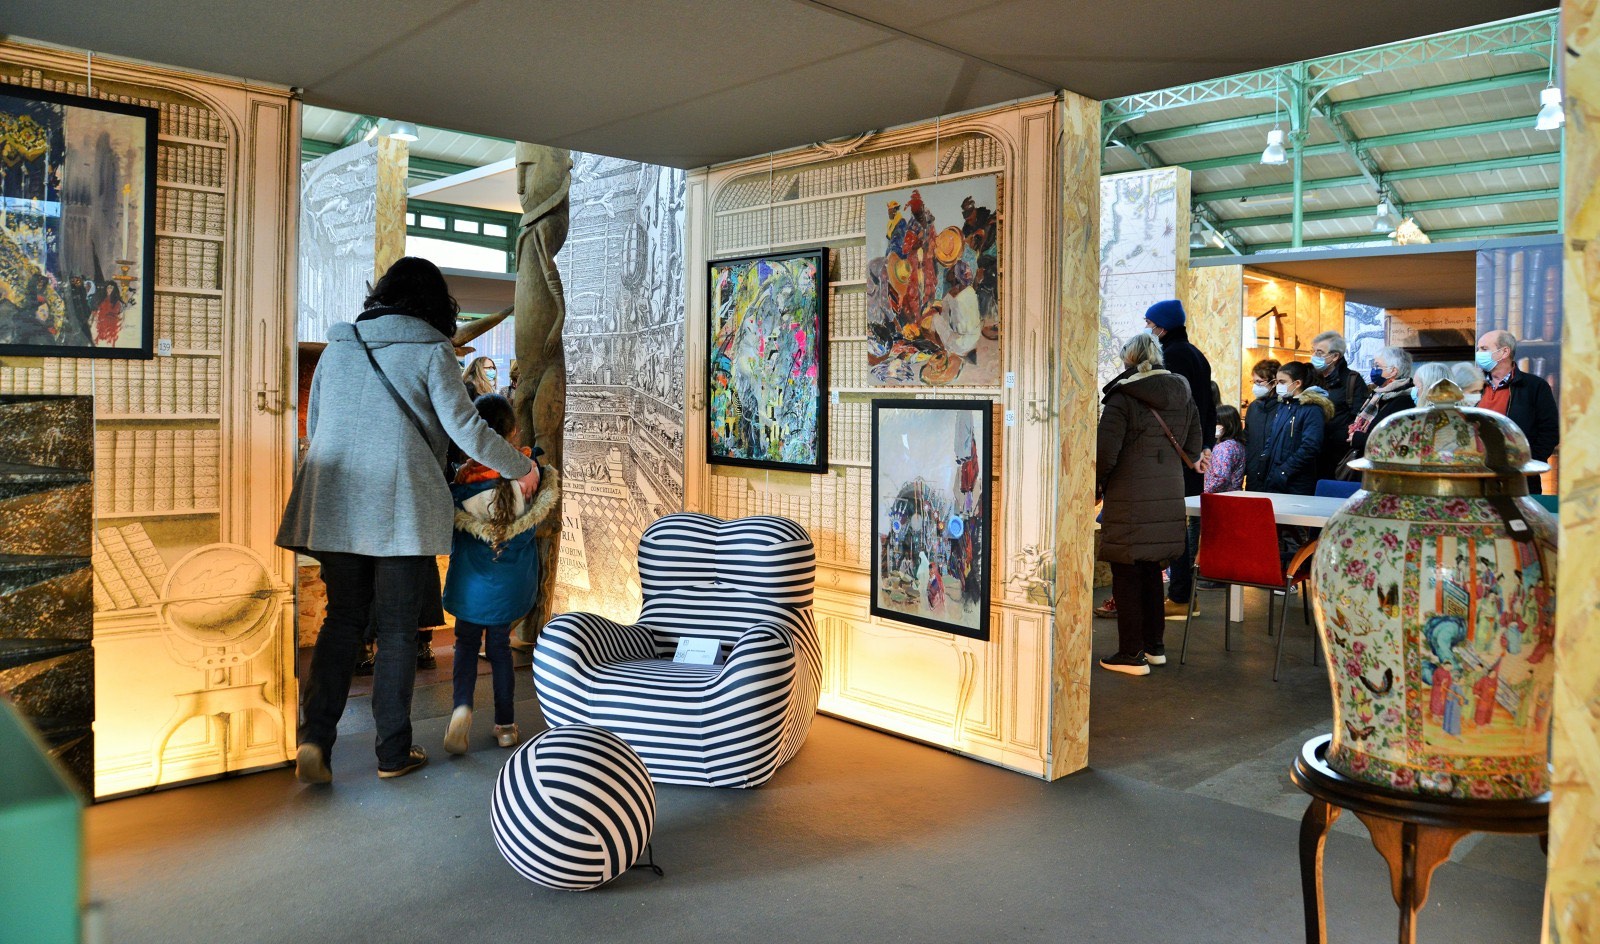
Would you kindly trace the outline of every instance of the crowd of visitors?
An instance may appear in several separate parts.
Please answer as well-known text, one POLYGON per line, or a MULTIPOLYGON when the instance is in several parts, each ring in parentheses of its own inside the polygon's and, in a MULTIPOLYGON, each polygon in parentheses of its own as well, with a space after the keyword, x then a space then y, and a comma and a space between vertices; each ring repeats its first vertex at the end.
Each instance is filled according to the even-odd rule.
MULTIPOLYGON (((1516 337, 1505 331, 1490 331, 1478 339, 1474 362, 1414 364, 1410 352, 1395 346, 1379 349, 1366 379, 1347 364, 1347 341, 1336 331, 1315 336, 1308 363, 1260 359, 1251 369, 1251 398, 1242 410, 1221 402, 1206 357, 1187 340, 1185 311, 1177 300, 1154 304, 1145 315, 1147 333, 1135 337, 1121 350, 1126 369, 1105 387, 1097 450, 1097 495, 1102 501, 1100 558, 1111 565, 1113 594, 1095 613, 1118 621, 1118 651, 1099 661, 1104 669, 1141 676, 1166 661, 1162 633, 1163 618, 1188 614, 1194 554, 1198 545, 1198 518, 1185 518, 1185 496, 1238 490, 1313 495, 1320 480, 1359 478, 1349 463, 1364 456, 1373 429, 1387 417, 1418 405, 1436 383, 1449 378, 1463 393, 1462 405, 1501 413, 1525 432, 1534 458, 1545 462, 1558 446, 1559 419, 1550 383, 1516 365, 1516 337), (1165 592, 1161 583, 1162 569, 1170 569, 1165 592)), ((1300 529, 1280 529, 1280 551, 1287 557, 1310 537, 1300 529)), ((1530 492, 1539 493, 1539 479, 1529 478, 1530 492)))

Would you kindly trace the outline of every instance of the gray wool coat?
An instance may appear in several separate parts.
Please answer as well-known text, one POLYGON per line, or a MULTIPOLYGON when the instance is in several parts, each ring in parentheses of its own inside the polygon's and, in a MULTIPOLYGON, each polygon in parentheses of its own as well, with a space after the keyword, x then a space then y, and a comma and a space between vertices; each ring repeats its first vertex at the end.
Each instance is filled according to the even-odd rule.
POLYGON ((1124 376, 1107 387, 1097 440, 1097 488, 1103 496, 1099 558, 1111 563, 1172 560, 1182 554, 1186 545, 1184 464, 1151 411, 1157 411, 1191 460, 1199 459, 1203 444, 1200 416, 1186 378, 1162 369, 1124 376))
POLYGON ((452 348, 446 339, 420 319, 391 313, 360 324, 361 334, 394 387, 427 429, 426 441, 381 383, 356 337, 354 323, 337 323, 328 330, 329 342, 315 370, 307 412, 308 451, 296 479, 277 537, 278 546, 299 550, 341 552, 373 556, 443 555, 450 553, 455 508, 444 473, 448 443, 453 440, 471 457, 507 477, 518 478, 530 472, 533 463, 481 420, 465 390, 452 348))

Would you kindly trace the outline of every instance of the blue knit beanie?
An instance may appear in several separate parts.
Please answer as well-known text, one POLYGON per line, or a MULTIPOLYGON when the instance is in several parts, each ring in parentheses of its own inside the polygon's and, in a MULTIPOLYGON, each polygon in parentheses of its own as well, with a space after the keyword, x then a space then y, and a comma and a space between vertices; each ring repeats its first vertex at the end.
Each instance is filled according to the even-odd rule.
POLYGON ((1171 299, 1158 302, 1149 307, 1145 313, 1145 319, 1164 330, 1173 330, 1184 326, 1186 322, 1186 315, 1181 302, 1175 299, 1171 299))

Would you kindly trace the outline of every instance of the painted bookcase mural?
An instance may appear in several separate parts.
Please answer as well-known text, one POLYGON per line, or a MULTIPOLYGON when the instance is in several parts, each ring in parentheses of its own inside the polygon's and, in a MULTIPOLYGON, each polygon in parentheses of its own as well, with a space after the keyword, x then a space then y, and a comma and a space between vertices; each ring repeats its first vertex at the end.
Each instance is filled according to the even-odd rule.
POLYGON ((0 394, 60 394, 93 397, 93 527, 85 533, 84 552, 92 563, 93 639, 93 794, 104 796, 280 763, 292 753, 295 692, 291 657, 293 560, 271 543, 292 463, 293 412, 288 384, 294 274, 291 247, 297 146, 289 90, 184 75, 95 58, 92 88, 81 56, 0 41, 0 83, 150 109, 158 112, 152 295, 155 355, 150 361, 0 356, 0 394))

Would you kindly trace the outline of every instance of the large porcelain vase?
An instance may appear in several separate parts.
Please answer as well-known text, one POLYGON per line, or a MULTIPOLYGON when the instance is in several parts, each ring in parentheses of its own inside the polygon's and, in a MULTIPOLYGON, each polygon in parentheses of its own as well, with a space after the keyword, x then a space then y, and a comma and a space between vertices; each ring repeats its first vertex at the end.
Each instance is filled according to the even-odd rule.
POLYGON ((1556 522, 1527 494, 1526 477, 1548 468, 1531 460, 1525 435, 1502 415, 1458 406, 1461 391, 1446 380, 1434 386, 1423 407, 1393 415, 1374 428, 1362 467, 1363 487, 1329 521, 1320 538, 1312 574, 1314 609, 1332 683, 1335 721, 1327 762, 1349 777, 1404 792, 1489 799, 1527 798, 1548 790, 1548 729, 1551 712, 1556 565, 1556 522))

